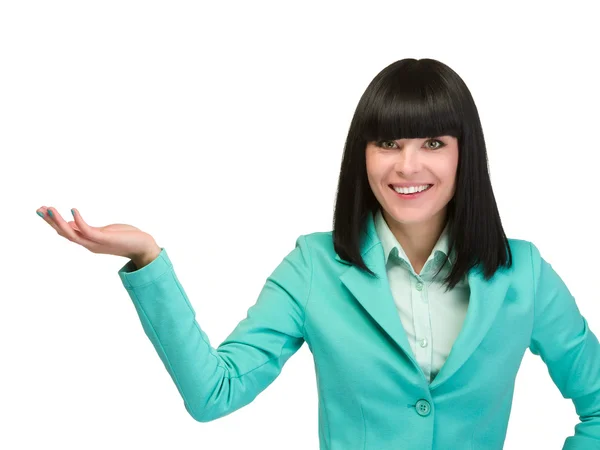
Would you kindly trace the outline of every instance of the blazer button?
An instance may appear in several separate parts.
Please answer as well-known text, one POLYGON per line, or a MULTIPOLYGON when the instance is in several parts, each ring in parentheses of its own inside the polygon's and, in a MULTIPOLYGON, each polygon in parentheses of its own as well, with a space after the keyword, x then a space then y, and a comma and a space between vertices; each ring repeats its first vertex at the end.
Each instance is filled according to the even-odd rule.
POLYGON ((429 402, 426 400, 422 399, 418 401, 417 402, 415 406, 417 413, 422 416, 426 416, 430 414, 431 407, 429 402))

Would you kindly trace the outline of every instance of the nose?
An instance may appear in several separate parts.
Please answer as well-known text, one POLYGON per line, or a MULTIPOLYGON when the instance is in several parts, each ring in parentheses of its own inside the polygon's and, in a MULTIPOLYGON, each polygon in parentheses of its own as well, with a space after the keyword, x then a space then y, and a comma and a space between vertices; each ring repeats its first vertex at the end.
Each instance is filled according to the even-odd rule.
POLYGON ((407 146, 399 153, 395 166, 396 171, 400 173, 406 174, 410 174, 421 171, 421 162, 419 153, 418 148, 411 148, 407 146))

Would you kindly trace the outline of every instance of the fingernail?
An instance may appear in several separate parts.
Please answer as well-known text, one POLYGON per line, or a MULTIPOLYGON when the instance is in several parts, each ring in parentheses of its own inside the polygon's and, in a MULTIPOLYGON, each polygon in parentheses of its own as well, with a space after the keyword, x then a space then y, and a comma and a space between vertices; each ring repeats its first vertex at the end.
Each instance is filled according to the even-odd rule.
POLYGON ((48 215, 53 218, 53 214, 51 210, 50 209, 46 210, 48 211, 48 215))
POLYGON ((73 217, 75 217, 75 213, 73 209, 71 209, 71 214, 72 212, 73 217))
POLYGON ((44 218, 44 216, 43 212, 37 211, 37 213, 40 217, 44 218))

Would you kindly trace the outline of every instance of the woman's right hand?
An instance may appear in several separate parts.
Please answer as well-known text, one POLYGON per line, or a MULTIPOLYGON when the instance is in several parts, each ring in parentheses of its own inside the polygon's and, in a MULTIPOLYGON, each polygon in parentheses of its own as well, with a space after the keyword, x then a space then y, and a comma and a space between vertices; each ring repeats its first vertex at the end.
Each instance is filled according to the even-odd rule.
POLYGON ((95 254, 107 254, 121 256, 134 260, 138 260, 160 249, 152 236, 130 225, 122 224, 113 224, 101 227, 94 227, 85 223, 78 210, 74 209, 74 221, 65 221, 55 208, 44 206, 36 210, 44 215, 44 220, 54 228, 59 235, 84 247, 95 254), (47 212, 52 211, 52 218, 47 212))

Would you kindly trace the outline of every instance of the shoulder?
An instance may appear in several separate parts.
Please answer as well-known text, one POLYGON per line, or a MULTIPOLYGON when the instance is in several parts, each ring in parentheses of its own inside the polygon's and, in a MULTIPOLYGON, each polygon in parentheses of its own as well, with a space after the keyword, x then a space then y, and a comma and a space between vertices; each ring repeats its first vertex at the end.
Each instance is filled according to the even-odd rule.
POLYGON ((513 258, 523 259, 532 263, 539 263, 541 256, 540 252, 537 246, 531 241, 523 239, 512 238, 508 238, 509 245, 513 254, 513 258))
POLYGON ((302 246, 315 257, 326 258, 328 257, 335 258, 335 252, 333 242, 333 231, 317 231, 299 236, 296 242, 297 246, 302 246))
POLYGON ((531 251, 532 242, 528 240, 515 238, 508 238, 508 242, 512 253, 513 253, 513 257, 518 257, 529 256, 531 251))
POLYGON ((307 234, 303 235, 300 238, 304 238, 308 244, 312 247, 326 247, 330 246, 333 247, 333 231, 318 231, 307 234))
POLYGON ((333 231, 317 231, 301 235, 297 238, 296 245, 296 251, 300 251, 309 255, 312 267, 317 267, 319 272, 327 273, 328 268, 336 269, 347 269, 347 262, 343 261, 338 255, 335 249, 333 239, 333 231))
POLYGON ((539 249, 532 241, 523 239, 510 238, 508 239, 511 250, 513 261, 512 271, 515 275, 524 277, 528 279, 533 279, 534 283, 536 283, 543 266, 548 263, 543 258, 539 249))

